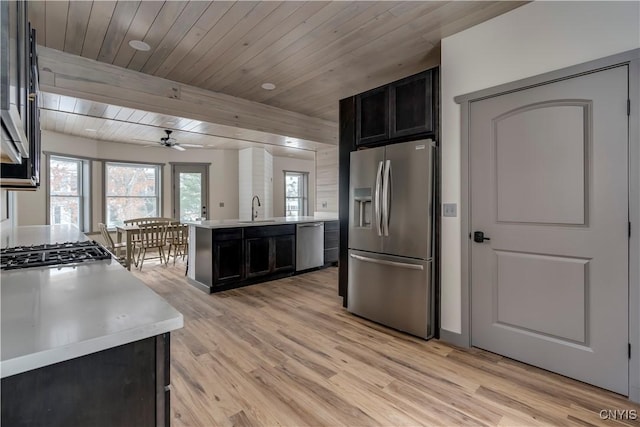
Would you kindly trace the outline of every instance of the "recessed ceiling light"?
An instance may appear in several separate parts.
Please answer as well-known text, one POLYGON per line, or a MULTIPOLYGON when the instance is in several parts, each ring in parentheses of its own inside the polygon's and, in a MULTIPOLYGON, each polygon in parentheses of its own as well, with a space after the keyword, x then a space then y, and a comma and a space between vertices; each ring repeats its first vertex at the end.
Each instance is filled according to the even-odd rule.
POLYGON ((295 141, 290 140, 286 140, 285 143, 287 144, 291 144, 295 141))
POLYGON ((267 90, 274 90, 276 87, 276 85, 272 83, 264 83, 260 86, 264 89, 267 90))
POLYGON ((96 129, 86 128, 85 131, 90 132, 94 132, 98 131, 96 129))
POLYGON ((130 40, 128 44, 134 49, 141 51, 149 51, 151 47, 147 43, 140 40, 130 40))

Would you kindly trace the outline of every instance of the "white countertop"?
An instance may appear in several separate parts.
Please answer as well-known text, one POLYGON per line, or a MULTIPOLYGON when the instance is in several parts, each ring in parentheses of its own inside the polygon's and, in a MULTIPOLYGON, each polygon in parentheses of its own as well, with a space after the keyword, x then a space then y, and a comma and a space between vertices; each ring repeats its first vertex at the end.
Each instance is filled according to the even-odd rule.
POLYGON ((38 226, 26 226, 11 228, 2 228, 0 235, 0 247, 4 248, 27 245, 33 245, 79 241, 84 241, 89 240, 85 234, 79 231, 77 227, 70 225, 54 225, 50 226, 44 225, 38 226))
MULTIPOLYGON (((1 352, 0 373, 2 378, 164 333, 181 328, 183 324, 183 316, 158 295, 114 260, 105 260, 73 266, 33 268, 5 271, 0 274, 1 308, 1 352)), ((76 228, 68 228, 66 235, 62 227, 19 227, 10 233, 3 233, 3 246, 21 244, 37 244, 78 240, 87 240, 76 228), (5 241, 5 234, 11 236, 5 241)))
POLYGON ((254 221, 237 219, 219 220, 191 221, 187 221, 184 223, 197 227, 207 228, 211 229, 226 228, 261 226, 292 224, 316 222, 336 221, 339 217, 328 217, 324 214, 319 216, 308 216, 286 217, 274 217, 266 219, 259 218, 254 221))

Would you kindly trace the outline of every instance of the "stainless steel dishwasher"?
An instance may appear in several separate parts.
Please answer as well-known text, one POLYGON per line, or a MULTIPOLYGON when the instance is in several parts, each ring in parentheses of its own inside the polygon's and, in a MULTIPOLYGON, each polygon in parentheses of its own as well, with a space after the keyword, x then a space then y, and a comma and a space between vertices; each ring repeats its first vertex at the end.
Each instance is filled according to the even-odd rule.
POLYGON ((324 263, 324 222, 319 222, 315 223, 309 223, 297 224, 296 243, 296 271, 306 270, 312 268, 321 267, 324 263))

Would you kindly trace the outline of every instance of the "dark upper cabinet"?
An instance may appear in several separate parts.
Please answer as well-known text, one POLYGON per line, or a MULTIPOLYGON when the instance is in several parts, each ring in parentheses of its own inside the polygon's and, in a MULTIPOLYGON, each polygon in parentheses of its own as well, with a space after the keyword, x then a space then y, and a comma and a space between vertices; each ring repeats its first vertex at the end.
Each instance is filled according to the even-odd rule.
POLYGON ((357 146, 374 145, 397 138, 416 136, 433 133, 435 128, 434 107, 433 70, 428 70, 423 72, 375 89, 356 95, 356 135, 355 142, 357 146))
POLYGON ((423 133, 433 132, 434 128, 432 93, 432 73, 428 71, 395 82, 390 85, 390 136, 391 138, 423 133))
POLYGON ((356 145, 363 145, 383 141, 389 138, 389 88, 385 86, 381 88, 377 88, 356 96, 356 145))

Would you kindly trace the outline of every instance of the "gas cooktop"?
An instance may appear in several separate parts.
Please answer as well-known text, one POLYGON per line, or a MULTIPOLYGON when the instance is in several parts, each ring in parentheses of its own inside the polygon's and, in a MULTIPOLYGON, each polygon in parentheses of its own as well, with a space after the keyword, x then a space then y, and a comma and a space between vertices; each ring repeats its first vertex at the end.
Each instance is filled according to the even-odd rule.
POLYGON ((35 267, 75 264, 107 259, 111 257, 110 253, 98 243, 94 241, 84 241, 80 242, 71 242, 26 246, 22 246, 0 249, 0 270, 8 270, 35 267))

